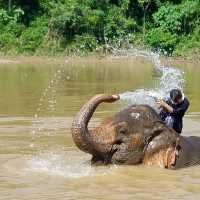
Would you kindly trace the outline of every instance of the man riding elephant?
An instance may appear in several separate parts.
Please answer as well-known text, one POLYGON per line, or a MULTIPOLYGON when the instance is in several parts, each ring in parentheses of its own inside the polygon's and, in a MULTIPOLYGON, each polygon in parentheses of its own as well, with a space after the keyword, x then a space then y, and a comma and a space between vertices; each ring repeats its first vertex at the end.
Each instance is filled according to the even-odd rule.
POLYGON ((79 149, 92 155, 91 164, 118 164, 135 165, 139 164, 150 165, 157 165, 163 168, 176 169, 188 166, 195 165, 200 163, 200 138, 196 137, 185 137, 181 136, 173 129, 167 126, 161 119, 154 109, 147 105, 133 105, 121 111, 112 117, 106 120, 99 126, 91 130, 88 129, 88 124, 92 116, 98 105, 104 102, 107 103, 111 103, 120 99, 119 95, 111 95, 101 94, 93 97, 82 107, 75 117, 72 124, 72 136, 75 143, 79 149))
POLYGON ((182 90, 176 89, 172 89, 170 92, 170 98, 166 101, 159 99, 157 101, 158 106, 162 109, 160 113, 160 116, 163 121, 170 127, 174 129, 177 133, 181 134, 183 125, 183 118, 189 106, 189 102, 188 100, 181 91, 182 90))

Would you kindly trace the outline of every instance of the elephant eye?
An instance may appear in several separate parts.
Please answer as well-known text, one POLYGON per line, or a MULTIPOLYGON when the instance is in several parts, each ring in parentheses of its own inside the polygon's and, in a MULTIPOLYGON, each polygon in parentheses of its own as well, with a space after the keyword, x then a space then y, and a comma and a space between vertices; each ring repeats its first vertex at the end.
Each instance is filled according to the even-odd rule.
POLYGON ((125 127, 121 127, 119 131, 120 134, 126 134, 127 133, 127 129, 125 127))
POLYGON ((128 133, 128 126, 127 122, 120 122, 116 127, 116 132, 119 134, 123 135, 128 133))

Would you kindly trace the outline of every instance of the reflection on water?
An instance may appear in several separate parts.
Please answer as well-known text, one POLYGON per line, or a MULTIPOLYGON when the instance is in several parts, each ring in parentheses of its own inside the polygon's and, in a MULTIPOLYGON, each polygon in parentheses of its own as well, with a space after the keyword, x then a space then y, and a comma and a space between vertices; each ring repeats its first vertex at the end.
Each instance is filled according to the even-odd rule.
MULTIPOLYGON (((21 116, 29 115, 33 116, 38 108, 38 103, 42 93, 44 98, 49 98, 53 92, 52 90, 56 90, 57 99, 57 106, 54 115, 71 116, 77 111, 77 107, 81 105, 91 96, 97 93, 119 93, 127 90, 131 88, 134 89, 141 87, 149 87, 152 83, 151 77, 152 71, 152 67, 151 63, 145 63, 135 60, 114 60, 92 60, 90 61, 82 60, 57 66, 53 66, 49 65, 45 66, 34 65, 30 66, 17 65, 12 67, 5 66, 1 66, 0 71, 0 107, 1 115, 23 115, 21 116), (60 68, 62 73, 59 84, 53 85, 54 87, 48 88, 53 77, 60 68), (51 92, 45 94, 46 89, 51 90, 51 92), (44 95, 49 95, 48 97, 44 95)), ((43 115, 49 115, 48 109, 49 103, 48 101, 42 102, 43 115)))
MULTIPOLYGON (((155 84, 158 80, 153 69, 152 61, 136 58, 117 58, 99 60, 93 59, 82 59, 57 65, 33 65, 14 64, 6 65, 0 65, 0 173, 1 180, 0 185, 1 199, 92 199, 200 199, 200 178, 199 167, 195 167, 176 171, 171 171, 158 168, 141 166, 111 166, 91 167, 89 163, 90 156, 80 151, 75 147, 71 137, 70 129, 73 116, 92 95, 99 93, 122 93, 130 90, 155 88, 155 84)), ((194 118, 200 118, 200 107, 199 103, 200 97, 199 89, 200 81, 199 77, 200 67, 193 64, 179 63, 175 65, 185 72, 185 92, 192 102, 188 115, 194 118)), ((119 103, 101 105, 90 124, 91 128, 98 125, 106 117, 112 115, 119 110, 119 103)), ((191 134, 200 135, 200 124, 186 119, 185 126, 185 134, 191 134)))

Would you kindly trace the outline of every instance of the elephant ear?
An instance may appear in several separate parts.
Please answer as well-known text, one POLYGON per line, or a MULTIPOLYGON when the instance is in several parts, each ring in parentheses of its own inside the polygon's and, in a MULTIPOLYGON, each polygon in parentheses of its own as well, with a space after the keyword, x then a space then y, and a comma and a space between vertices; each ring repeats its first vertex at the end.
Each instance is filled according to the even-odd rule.
POLYGON ((170 156, 168 156, 167 165, 168 163, 168 168, 174 168, 176 165, 177 160, 179 157, 180 152, 182 148, 180 144, 180 137, 178 137, 176 141, 176 144, 174 149, 170 156))
POLYGON ((151 154, 153 153, 157 150, 162 148, 166 148, 170 146, 171 146, 175 147, 177 138, 179 137, 178 133, 176 133, 173 129, 166 126, 166 125, 159 121, 155 121, 150 127, 145 128, 144 132, 144 136, 143 140, 144 146, 143 152, 149 151, 147 152, 151 154), (156 143, 156 147, 155 145, 151 147, 149 145, 151 141, 157 141, 156 143))
POLYGON ((153 127, 152 125, 150 129, 150 127, 145 129, 144 132, 144 142, 145 146, 143 152, 145 152, 147 148, 149 143, 153 138, 157 136, 163 132, 165 128, 163 124, 163 123, 158 124, 160 125, 154 125, 153 123, 153 127))

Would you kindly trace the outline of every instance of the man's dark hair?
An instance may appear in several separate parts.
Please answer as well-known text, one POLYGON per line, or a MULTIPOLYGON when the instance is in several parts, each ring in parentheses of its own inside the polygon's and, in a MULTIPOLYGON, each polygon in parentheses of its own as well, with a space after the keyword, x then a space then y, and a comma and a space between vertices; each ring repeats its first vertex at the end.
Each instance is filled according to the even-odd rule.
POLYGON ((176 104, 178 100, 182 98, 182 94, 181 90, 177 89, 172 89, 170 92, 170 97, 172 100, 172 102, 173 100, 176 104))

